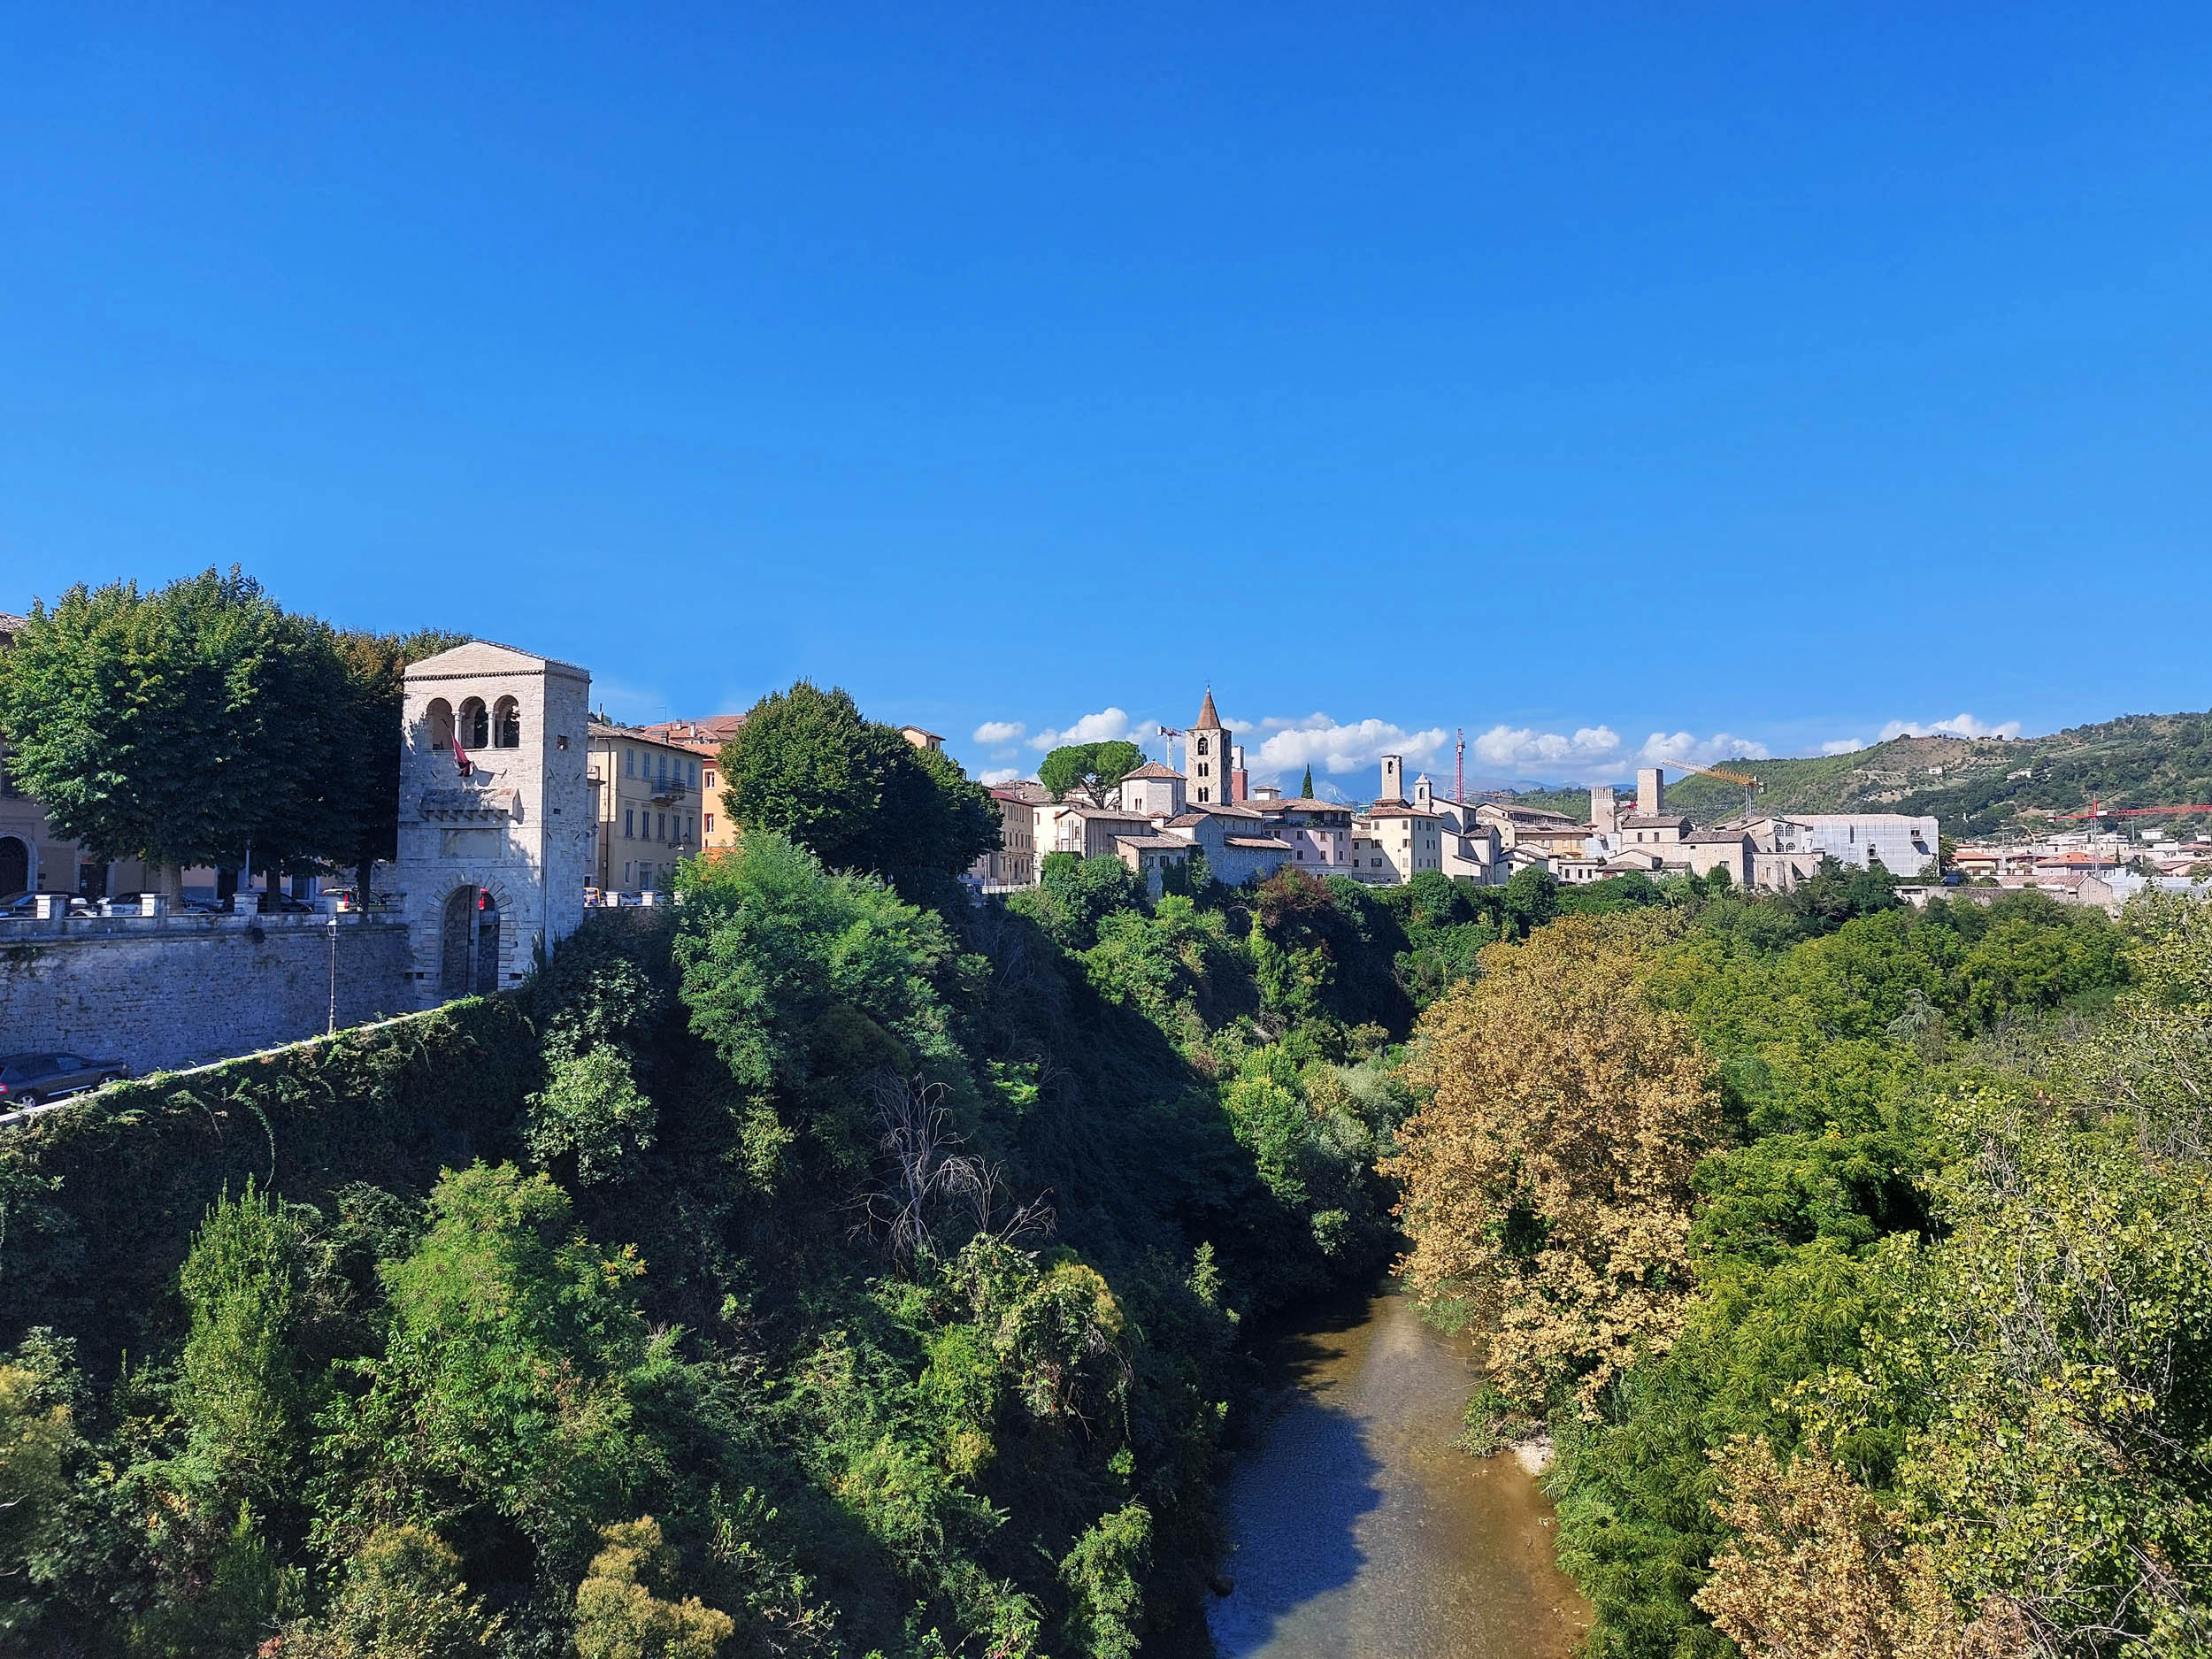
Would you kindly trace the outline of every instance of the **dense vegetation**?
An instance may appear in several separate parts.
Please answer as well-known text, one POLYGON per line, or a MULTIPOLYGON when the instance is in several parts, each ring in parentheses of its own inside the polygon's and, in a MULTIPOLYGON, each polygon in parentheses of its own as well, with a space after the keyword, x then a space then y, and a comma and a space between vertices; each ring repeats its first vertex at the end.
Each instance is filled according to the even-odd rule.
POLYGON ((1904 910, 1863 879, 1813 901, 1717 897, 1663 912, 1563 920, 1519 946, 1498 949, 1425 1017, 1408 1074, 1422 1102, 1389 1168, 1404 1182, 1412 1280, 1439 1310, 1489 1333, 1491 1380, 1469 1413, 1479 1449, 1544 1428, 1555 1439, 1563 1561, 1594 1601, 1596 1655, 1750 1655, 2200 1654, 2212 1640, 2212 1251, 2205 1087, 2212 1042, 2212 909, 2167 899, 2131 910, 2124 925, 2033 895, 1904 910))
POLYGON ((2212 1043, 2212 922, 2186 903, 2154 902, 2120 925, 2031 895, 1906 910, 1885 874, 1830 868, 1787 898, 1747 898, 1720 876, 1563 890, 1538 872, 1485 890, 1429 875, 1390 891, 1291 872, 1232 892, 1194 868, 1183 890, 1148 897, 1118 862, 1049 856, 1036 889, 979 904, 948 879, 979 836, 964 784, 862 721, 860 763, 833 773, 849 700, 799 687, 755 721, 731 787, 744 846, 688 869, 675 911, 600 914, 520 991, 207 1072, 125 1085, 0 1139, 0 1652, 133 1655, 1118 1655, 1205 1651, 1202 1607, 1224 1548, 1215 1492, 1248 1386, 1244 1331, 1397 1258, 1434 1310, 1486 1335, 1492 1373, 1469 1415, 1476 1445, 1548 1431, 1564 1562, 1593 1598, 1597 1655, 2184 1653, 2205 1645, 2209 1261, 2202 1106, 2212 1043), (888 834, 904 789, 943 831, 918 864, 888 834))
POLYGON ((757 829, 740 853, 692 869, 676 911, 607 913, 560 948, 525 990, 201 1074, 127 1084, 0 1141, 0 1641, 9 1652, 139 1655, 1118 1654, 1204 1650, 1202 1606, 1223 1547, 1214 1491, 1246 1382, 1238 1337, 1247 1322, 1382 1266, 1398 1245, 1378 1163, 1409 1102, 1391 1063, 1415 1016, 1486 943, 1542 926, 1563 898, 1540 881, 1479 895, 1436 880, 1390 895, 1286 874, 1254 890, 1141 896, 1113 861, 1053 860, 1044 886, 1008 903, 913 906, 878 876, 833 872, 790 838, 757 829))
MULTIPOLYGON (((1782 812, 1893 812, 1939 817, 1946 835, 1964 839, 2053 828, 2053 815, 2085 811, 2094 798, 2110 807, 2212 803, 2212 714, 2131 715, 2041 736, 2013 740, 1901 737, 1843 755, 1767 760, 1731 759, 1727 766, 1759 777, 1758 810, 1782 812)), ((1669 780, 1669 807, 1701 821, 1718 821, 1742 810, 1741 790, 1721 780, 1691 774, 1669 780)), ((1586 794, 1578 790, 1543 790, 1512 797, 1518 803, 1568 813, 1578 820, 1587 815, 1586 794)), ((2154 818, 2154 828, 2193 830, 2212 822, 2212 812, 2154 818)))

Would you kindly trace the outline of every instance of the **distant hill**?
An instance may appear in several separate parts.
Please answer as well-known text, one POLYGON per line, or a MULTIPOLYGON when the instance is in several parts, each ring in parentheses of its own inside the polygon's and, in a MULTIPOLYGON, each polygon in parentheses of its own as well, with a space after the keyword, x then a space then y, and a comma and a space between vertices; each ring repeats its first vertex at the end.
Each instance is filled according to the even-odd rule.
MULTIPOLYGON (((1893 812, 1938 817, 1944 833, 1962 840, 2047 830, 2055 814, 2086 810, 2093 797, 2116 806, 2212 803, 2212 712, 2198 714, 2133 715, 2032 739, 1900 738, 1847 755, 1784 760, 1731 760, 1727 767, 1759 777, 1758 810, 1786 812, 1893 812)), ((1668 807, 1704 823, 1741 812, 1743 791, 1717 779, 1669 771, 1668 807)), ((1586 789, 1521 791, 1508 797, 1514 803, 1587 818, 1586 789)), ((2210 812, 2139 820, 2146 827, 2193 828, 2212 821, 2210 812)))

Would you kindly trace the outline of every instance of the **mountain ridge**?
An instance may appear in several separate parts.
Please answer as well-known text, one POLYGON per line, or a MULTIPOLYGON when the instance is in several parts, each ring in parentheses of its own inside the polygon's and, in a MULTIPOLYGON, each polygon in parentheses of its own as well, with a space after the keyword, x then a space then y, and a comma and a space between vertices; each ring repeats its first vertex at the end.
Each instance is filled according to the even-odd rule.
MULTIPOLYGON (((2131 714, 2032 738, 1900 737, 1843 755, 1774 759, 1731 759, 1721 764, 1759 779, 1755 810, 1764 812, 1893 812, 1938 817, 1945 834, 1964 840, 2078 826, 2062 815, 2087 812, 2093 798, 2104 806, 2207 805, 2204 813, 2161 816, 2159 827, 2181 828, 2212 823, 2212 711, 2200 713, 2131 714)), ((1741 788, 1710 776, 1687 772, 1667 783, 1668 807, 1702 822, 1717 821, 1742 811, 1741 788)), ((1516 791, 1495 798, 1586 818, 1587 793, 1583 788, 1516 791)))

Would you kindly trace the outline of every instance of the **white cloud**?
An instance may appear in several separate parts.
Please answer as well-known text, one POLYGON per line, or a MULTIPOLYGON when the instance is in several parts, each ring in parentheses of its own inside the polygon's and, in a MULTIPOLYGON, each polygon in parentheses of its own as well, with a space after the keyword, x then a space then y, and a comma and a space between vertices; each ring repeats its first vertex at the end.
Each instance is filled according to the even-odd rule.
POLYGON ((1868 746, 1863 740, 1856 737, 1847 737, 1821 743, 1817 752, 1823 756, 1837 756, 1855 752, 1868 746))
POLYGON ((1622 744, 1618 733, 1603 726, 1579 728, 1571 735, 1499 725, 1479 734, 1471 745, 1477 759, 1491 768, 1509 772, 1525 772, 1540 767, 1555 771, 1563 765, 1578 771, 1587 765, 1603 762, 1617 753, 1622 744))
POLYGON ((2017 738, 2023 726, 2017 720, 1992 725, 1984 723, 1970 713, 1962 713, 1956 716, 1926 724, 1892 719, 1881 730, 1881 741, 1902 736, 1952 735, 1965 738, 2017 738))
POLYGON ((974 729, 972 739, 976 743, 991 746, 1003 745, 1021 739, 1026 733, 1025 724, 1019 721, 991 721, 981 724, 974 729))
POLYGON ((980 775, 980 782, 987 787, 992 787, 1014 781, 1023 775, 1019 768, 1007 767, 984 771, 980 775))
POLYGON ((1249 758, 1252 771, 1283 772, 1317 764, 1330 772, 1343 773, 1376 764, 1383 754, 1400 754, 1413 764, 1432 762, 1448 734, 1440 727, 1413 732, 1374 718, 1349 725, 1337 723, 1323 713, 1297 721, 1262 721, 1259 728, 1270 733, 1249 758))
POLYGON ((1139 741, 1141 733, 1151 735, 1156 723, 1148 725, 1132 722, 1126 711, 1118 707, 1111 707, 1082 717, 1063 730, 1042 730, 1029 739, 1030 748, 1041 751, 1069 744, 1091 743, 1126 739, 1139 741))
POLYGON ((1652 733, 1639 752, 1639 759, 1647 764, 1709 764, 1733 758, 1764 759, 1770 756, 1765 745, 1722 732, 1702 740, 1686 731, 1671 733, 1652 733))

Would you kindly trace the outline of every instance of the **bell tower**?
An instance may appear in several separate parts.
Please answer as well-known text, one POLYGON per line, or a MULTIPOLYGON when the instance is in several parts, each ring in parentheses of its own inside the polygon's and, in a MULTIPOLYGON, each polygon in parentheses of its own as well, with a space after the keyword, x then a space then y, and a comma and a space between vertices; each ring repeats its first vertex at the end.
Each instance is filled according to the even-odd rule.
POLYGON ((1233 744, 1231 733, 1221 724, 1209 687, 1197 718, 1187 734, 1186 775, 1188 803, 1196 807, 1212 807, 1232 800, 1233 744))

